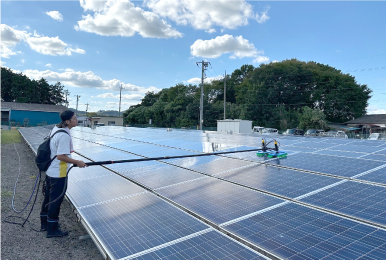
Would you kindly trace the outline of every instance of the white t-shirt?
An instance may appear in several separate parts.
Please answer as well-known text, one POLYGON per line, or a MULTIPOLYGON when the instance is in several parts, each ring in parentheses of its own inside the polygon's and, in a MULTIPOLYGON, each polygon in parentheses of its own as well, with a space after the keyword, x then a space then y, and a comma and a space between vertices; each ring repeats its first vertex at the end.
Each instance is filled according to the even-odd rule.
MULTIPOLYGON (((51 132, 51 137, 57 130, 66 130, 69 134, 62 132, 55 134, 51 139, 50 143, 51 155, 51 159, 58 155, 65 155, 71 158, 71 152, 73 152, 72 147, 72 142, 70 134, 70 130, 67 127, 63 128, 58 128, 56 125, 51 132)), ((49 168, 47 169, 46 174, 47 176, 55 178, 59 178, 66 177, 68 169, 71 167, 71 164, 58 160, 57 156, 52 162, 49 168)))

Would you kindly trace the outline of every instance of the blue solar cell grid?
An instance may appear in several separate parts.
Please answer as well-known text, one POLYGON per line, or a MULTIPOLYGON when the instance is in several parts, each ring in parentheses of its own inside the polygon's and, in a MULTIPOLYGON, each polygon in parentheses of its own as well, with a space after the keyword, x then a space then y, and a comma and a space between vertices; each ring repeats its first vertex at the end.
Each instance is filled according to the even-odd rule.
POLYGON ((313 191, 340 181, 339 179, 308 173, 263 165, 254 165, 220 174, 217 176, 219 177, 239 183, 251 187, 262 190, 271 192, 292 198, 295 198, 313 191))
POLYGON ((194 259, 198 260, 213 259, 236 259, 251 260, 266 259, 266 258, 253 251, 250 250, 219 233, 215 231, 212 231, 192 238, 162 249, 143 255, 134 259, 142 260, 161 259, 165 260, 174 259, 194 259))
POLYGON ((329 214, 291 203, 285 205, 230 225, 226 226, 227 230, 283 258, 290 259, 320 259, 324 258, 335 259, 355 259, 366 256, 381 260, 377 254, 386 254, 386 231, 382 230, 329 214))
POLYGON ((119 259, 166 243, 192 234, 208 228, 206 225, 158 198, 154 194, 146 193, 135 196, 97 205, 90 207, 81 208, 79 211, 93 228, 96 234, 115 258, 119 259))
POLYGON ((332 210, 363 219, 386 226, 386 188, 367 184, 348 181, 336 186, 305 198, 302 201, 332 210))
POLYGON ((286 166, 304 170, 312 171, 341 176, 347 177, 351 177, 364 172, 380 166, 384 164, 383 162, 341 157, 315 154, 303 153, 293 155, 289 156, 286 159, 273 161, 272 162, 278 165, 286 166))
POLYGON ((366 174, 362 176, 358 177, 358 179, 368 181, 384 184, 386 184, 386 167, 384 167, 377 170, 366 174))
POLYGON ((201 179, 157 190, 157 192, 170 199, 212 221, 219 224, 235 219, 282 202, 282 200, 233 184, 208 177, 201 179))
POLYGON ((137 185, 130 182, 117 175, 106 175, 108 176, 103 176, 76 182, 70 183, 68 186, 68 193, 71 198, 76 206, 82 207, 115 199, 120 198, 142 192, 146 192, 146 190, 137 185))
POLYGON ((222 157, 216 156, 207 156, 203 157, 193 157, 176 160, 171 161, 172 165, 177 165, 184 168, 190 169, 204 173, 209 174, 217 174, 221 172, 227 171, 253 164, 253 163, 246 161, 239 160, 231 158, 222 157))
POLYGON ((123 171, 122 174, 145 185, 150 188, 155 189, 195 179, 204 177, 203 175, 195 172, 177 167, 171 165, 163 164, 158 164, 151 166, 142 168, 128 171, 123 171))

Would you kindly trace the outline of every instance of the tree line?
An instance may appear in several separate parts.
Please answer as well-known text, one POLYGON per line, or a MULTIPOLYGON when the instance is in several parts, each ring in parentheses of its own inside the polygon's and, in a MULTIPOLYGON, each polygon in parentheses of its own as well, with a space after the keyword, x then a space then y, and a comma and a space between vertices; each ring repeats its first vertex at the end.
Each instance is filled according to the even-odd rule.
MULTIPOLYGON (((364 115, 372 91, 364 84, 358 84, 354 77, 330 66, 314 62, 305 62, 293 59, 280 62, 265 64, 255 67, 251 65, 244 65, 226 77, 226 118, 231 119, 253 120, 253 125, 283 129, 292 128, 304 125, 306 121, 323 128, 325 121, 336 122, 345 122, 364 115)), ((155 126, 164 127, 189 127, 199 125, 200 86, 181 83, 156 93, 152 92, 147 92, 140 104, 132 106, 123 113, 125 124, 148 124, 150 118, 155 126)), ((217 125, 217 120, 224 119, 224 79, 204 84, 204 105, 203 126, 212 127, 217 125)))
POLYGON ((60 105, 65 104, 64 91, 63 92, 64 87, 59 81, 53 85, 48 84, 47 80, 43 78, 39 80, 31 80, 25 75, 21 73, 14 73, 10 68, 1 67, 1 100, 5 102, 35 103, 41 104, 45 104, 60 105))

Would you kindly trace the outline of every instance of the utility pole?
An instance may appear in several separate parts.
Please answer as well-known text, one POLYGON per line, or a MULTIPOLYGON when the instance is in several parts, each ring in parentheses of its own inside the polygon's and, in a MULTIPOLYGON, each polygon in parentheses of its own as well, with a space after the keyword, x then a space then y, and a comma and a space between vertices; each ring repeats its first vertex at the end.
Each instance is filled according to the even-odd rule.
POLYGON ((204 79, 204 72, 210 63, 211 62, 205 62, 204 61, 200 62, 196 62, 197 67, 199 63, 201 63, 202 72, 201 83, 201 87, 200 104, 200 130, 202 130, 203 124, 203 97, 204 79))
POLYGON ((78 107, 78 103, 80 96, 79 95, 75 95, 77 98, 76 109, 76 113, 74 114, 77 114, 78 107))
POLYGON ((64 90, 64 94, 66 95, 66 99, 65 103, 67 108, 68 108, 68 104, 67 97, 70 93, 68 90, 64 90))
POLYGON ((122 87, 122 83, 120 86, 120 94, 119 107, 119 115, 120 117, 121 103, 121 93, 122 89, 125 89, 122 87))
MULTIPOLYGON (((89 104, 87 102, 86 107, 86 120, 85 120, 86 122, 86 127, 88 124, 88 118, 87 113, 89 104)), ((85 125, 85 124, 83 125, 84 127, 85 125)))
POLYGON ((226 72, 225 70, 224 83, 224 120, 226 120, 226 80, 227 74, 226 76, 226 72))

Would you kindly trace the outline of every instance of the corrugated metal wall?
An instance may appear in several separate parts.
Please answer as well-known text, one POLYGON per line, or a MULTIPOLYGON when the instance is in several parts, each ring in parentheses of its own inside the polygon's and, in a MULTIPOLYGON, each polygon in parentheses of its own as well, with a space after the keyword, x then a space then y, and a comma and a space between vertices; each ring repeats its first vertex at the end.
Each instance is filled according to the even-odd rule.
POLYGON ((15 123, 21 125, 19 126, 24 126, 24 119, 27 118, 29 119, 29 126, 35 126, 39 124, 43 124, 43 122, 47 122, 47 124, 56 124, 60 122, 59 112, 50 112, 34 111, 30 111, 12 110, 10 113, 10 118, 12 123, 13 119, 15 123))

